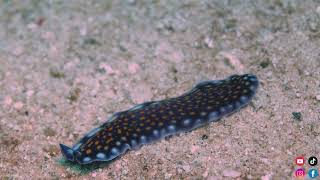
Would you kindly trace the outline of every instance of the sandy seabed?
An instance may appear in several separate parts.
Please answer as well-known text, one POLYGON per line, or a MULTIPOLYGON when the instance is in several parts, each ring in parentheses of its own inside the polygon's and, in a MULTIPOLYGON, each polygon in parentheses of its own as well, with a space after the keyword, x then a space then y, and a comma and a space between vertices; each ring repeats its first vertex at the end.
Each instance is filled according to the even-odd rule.
MULTIPOLYGON (((224 179, 292 179, 297 168, 295 161, 296 156, 320 156, 320 2, 308 0, 304 1, 294 0, 243 0, 239 1, 213 0, 162 1, 158 0, 140 1, 131 0, 121 1, 97 1, 89 0, 51 1, 29 0, 24 1, 2 0, 0 7, 0 179, 205 179, 215 180, 224 179), (88 131, 101 124, 114 113, 131 107, 136 104, 152 100, 159 100, 180 95, 202 80, 221 79, 233 74, 253 73, 258 77, 261 83, 257 94, 249 106, 236 113, 217 122, 190 132, 171 137, 127 153, 108 165, 83 173, 62 164, 59 143, 63 143, 71 146, 88 131)), ((311 167, 304 165, 306 171, 311 167)))

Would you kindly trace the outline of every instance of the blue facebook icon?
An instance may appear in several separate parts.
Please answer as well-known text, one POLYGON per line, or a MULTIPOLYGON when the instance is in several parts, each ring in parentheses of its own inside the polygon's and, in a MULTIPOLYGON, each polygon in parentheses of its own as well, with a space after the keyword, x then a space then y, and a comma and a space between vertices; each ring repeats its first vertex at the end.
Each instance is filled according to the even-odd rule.
POLYGON ((318 175, 318 170, 316 169, 310 169, 308 172, 309 177, 312 178, 316 178, 319 174, 318 175))

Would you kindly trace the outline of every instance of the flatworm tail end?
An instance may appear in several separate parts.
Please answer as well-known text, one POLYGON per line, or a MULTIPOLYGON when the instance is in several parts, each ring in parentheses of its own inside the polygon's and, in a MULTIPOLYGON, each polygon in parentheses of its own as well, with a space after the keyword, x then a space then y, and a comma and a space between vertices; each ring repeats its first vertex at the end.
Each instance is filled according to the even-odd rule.
POLYGON ((223 116, 236 111, 247 105, 252 99, 256 93, 258 88, 259 84, 258 78, 255 75, 251 74, 245 74, 240 76, 238 75, 233 75, 226 79, 226 81, 228 81, 232 84, 234 84, 233 88, 232 93, 228 93, 227 97, 237 96, 239 96, 233 100, 235 101, 230 101, 228 105, 224 107, 221 108, 220 111, 222 115, 223 116), (228 107, 230 107, 233 106, 233 108, 229 108, 231 109, 225 113, 222 112, 224 108, 228 109, 228 107))
POLYGON ((233 75, 228 78, 229 81, 233 81, 235 80, 239 81, 235 91, 238 90, 240 90, 241 94, 240 98, 236 104, 236 108, 239 103, 240 105, 239 109, 240 108, 249 103, 256 93, 259 85, 259 81, 257 77, 255 75, 251 74, 245 74, 241 76, 240 75, 240 80, 238 75, 233 75))
POLYGON ((221 80, 213 80, 205 81, 201 82, 194 87, 191 91, 186 93, 186 96, 195 96, 193 95, 200 91, 205 95, 203 102, 206 102, 205 107, 197 110, 203 111, 199 114, 204 116, 201 118, 192 118, 197 120, 188 119, 184 120, 182 124, 188 124, 187 129, 191 130, 204 125, 209 122, 212 122, 220 120, 223 117, 231 114, 239 110, 250 102, 256 93, 259 85, 259 80, 255 75, 251 74, 245 74, 241 75, 232 75, 225 79, 221 80))

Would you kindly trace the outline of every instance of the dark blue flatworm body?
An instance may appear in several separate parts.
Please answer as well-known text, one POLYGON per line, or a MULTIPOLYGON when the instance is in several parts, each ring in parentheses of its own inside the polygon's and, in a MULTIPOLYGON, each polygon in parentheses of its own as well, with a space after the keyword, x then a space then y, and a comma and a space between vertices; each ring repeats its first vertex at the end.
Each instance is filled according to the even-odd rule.
POLYGON ((126 111, 116 113, 106 122, 99 127, 92 130, 70 149, 67 145, 60 144, 62 153, 67 160, 83 164, 87 164, 96 161, 109 161, 126 152, 127 150, 139 147, 144 144, 150 143, 169 135, 192 130, 196 128, 217 120, 224 116, 232 113, 238 110, 242 107, 248 104, 256 92, 259 83, 256 76, 249 74, 242 75, 234 75, 222 80, 217 80, 201 82, 188 92, 178 97, 167 99, 160 101, 147 102, 136 106, 126 111))

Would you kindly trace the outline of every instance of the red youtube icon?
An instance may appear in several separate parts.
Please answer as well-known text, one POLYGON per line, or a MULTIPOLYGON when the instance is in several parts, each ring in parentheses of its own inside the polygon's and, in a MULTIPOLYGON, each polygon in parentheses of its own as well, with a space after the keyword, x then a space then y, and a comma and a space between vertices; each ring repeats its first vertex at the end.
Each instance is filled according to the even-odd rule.
POLYGON ((303 156, 299 156, 301 157, 297 157, 296 160, 296 165, 301 166, 303 166, 305 161, 303 156))

